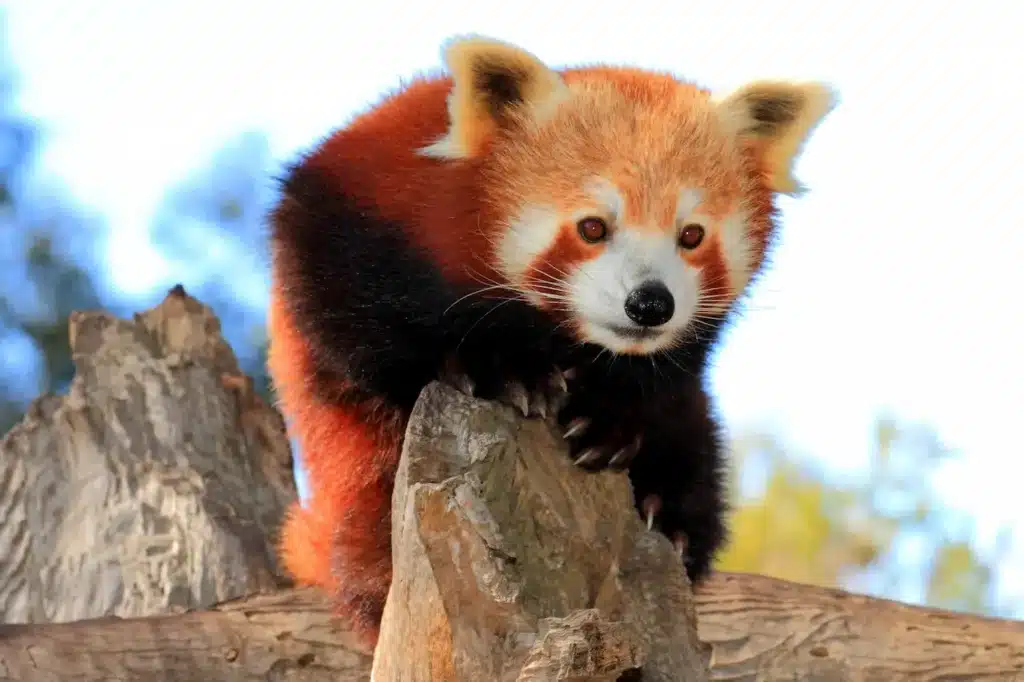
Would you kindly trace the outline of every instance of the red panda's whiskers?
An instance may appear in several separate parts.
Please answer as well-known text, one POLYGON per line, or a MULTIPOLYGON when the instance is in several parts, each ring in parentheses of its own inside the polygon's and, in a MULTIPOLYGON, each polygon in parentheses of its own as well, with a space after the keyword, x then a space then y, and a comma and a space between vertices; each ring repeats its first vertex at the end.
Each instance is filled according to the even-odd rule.
POLYGON ((535 289, 542 290, 565 292, 571 291, 570 289, 560 283, 556 283, 538 282, 540 283, 531 282, 531 287, 535 289))
POLYGON ((557 293, 538 292, 546 300, 559 303, 569 306, 573 303, 572 298, 566 295, 557 293))
MULTIPOLYGON (((571 280, 571 275, 554 264, 548 263, 548 267, 549 267, 561 276, 565 280, 571 280)), ((584 274, 590 275, 584 269, 584 274)))
POLYGON ((684 367, 678 363, 671 353, 667 353, 663 356, 675 367, 686 374, 693 374, 689 371, 684 367))
POLYGON ((498 281, 492 278, 489 278, 481 274, 472 268, 468 268, 467 272, 473 280, 482 285, 505 286, 509 286, 506 284, 498 281))
POLYGON ((715 325, 705 320, 696 317, 691 319, 690 323, 693 327, 692 331, 694 331, 698 328, 713 332, 715 329, 715 325))
POLYGON ((506 304, 518 299, 505 299, 497 305, 490 308, 483 314, 469 327, 456 347, 456 350, 460 349, 462 345, 471 332, 489 315, 506 304))
POLYGON ((474 296, 479 296, 491 291, 505 290, 517 294, 517 296, 505 300, 522 300, 524 293, 508 285, 496 284, 475 290, 457 299, 445 309, 442 315, 446 314, 459 303, 474 296))
POLYGON ((566 281, 555 277, 550 274, 538 269, 531 272, 529 279, 532 281, 537 281, 550 284, 561 287, 567 287, 566 281))

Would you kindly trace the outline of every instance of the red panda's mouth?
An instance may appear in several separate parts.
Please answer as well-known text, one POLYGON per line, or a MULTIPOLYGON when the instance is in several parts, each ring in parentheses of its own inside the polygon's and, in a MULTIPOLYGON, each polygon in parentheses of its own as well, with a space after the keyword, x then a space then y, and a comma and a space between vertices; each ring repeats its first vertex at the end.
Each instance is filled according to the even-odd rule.
POLYGON ((659 337, 663 332, 657 329, 636 326, 636 327, 616 325, 606 325, 607 329, 617 335, 632 340, 647 340, 659 337))

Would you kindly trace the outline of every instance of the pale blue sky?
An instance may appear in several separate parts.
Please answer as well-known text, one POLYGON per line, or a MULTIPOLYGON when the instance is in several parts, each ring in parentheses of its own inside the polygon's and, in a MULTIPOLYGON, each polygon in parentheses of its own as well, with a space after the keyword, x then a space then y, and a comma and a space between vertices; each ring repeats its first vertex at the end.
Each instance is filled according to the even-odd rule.
POLYGON ((400 77, 439 65, 439 44, 454 33, 477 32, 519 43, 552 64, 606 61, 672 70, 712 88, 727 89, 759 77, 815 78, 833 82, 843 101, 813 137, 796 171, 811 191, 799 200, 784 199, 784 238, 750 308, 720 354, 714 385, 729 426, 766 423, 837 472, 856 476, 867 460, 872 420, 881 409, 933 425, 946 443, 963 454, 934 480, 946 503, 976 518, 980 544, 986 547, 1000 526, 1013 526, 1016 550, 1000 569, 1004 594, 1024 598, 1024 508, 1021 504, 1022 451, 1018 421, 1024 414, 1024 328, 1016 296, 1024 289, 1024 218, 1021 213, 1024 101, 1019 72, 1024 62, 1024 5, 986 0, 968 3, 870 2, 537 3, 285 2, 177 2, 16 0, 7 3, 13 52, 22 76, 21 108, 44 119, 50 134, 43 158, 46 168, 65 179, 79 198, 103 212, 118 232, 110 254, 117 284, 131 291, 147 291, 164 267, 145 241, 148 222, 167 185, 188 175, 230 136, 246 128, 267 132, 277 158, 287 159, 396 85, 400 77))

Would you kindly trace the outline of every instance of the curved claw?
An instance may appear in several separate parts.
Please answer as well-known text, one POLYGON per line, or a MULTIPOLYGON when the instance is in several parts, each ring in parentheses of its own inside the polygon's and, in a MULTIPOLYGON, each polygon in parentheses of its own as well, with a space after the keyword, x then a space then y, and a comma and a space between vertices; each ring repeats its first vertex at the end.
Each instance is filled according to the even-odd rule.
POLYGON ((688 539, 685 534, 680 531, 673 534, 672 542, 674 547, 682 560, 686 561, 686 551, 688 544, 688 539))
POLYGON ((585 417, 578 417, 570 422, 563 433, 563 439, 568 440, 582 434, 590 425, 590 420, 585 417))
POLYGON ((540 392, 534 394, 533 398, 530 402, 529 413, 538 415, 543 418, 546 418, 548 413, 548 407, 546 397, 540 392))
POLYGON ((661 499, 658 495, 650 494, 642 501, 642 507, 646 517, 647 529, 652 530, 655 516, 660 511, 662 504, 661 499))
POLYGON ((559 392, 564 393, 568 392, 568 385, 564 373, 556 369, 551 378, 552 387, 559 392))
POLYGON ((557 415, 568 401, 569 392, 568 384, 563 373, 557 367, 549 376, 546 384, 542 389, 538 391, 540 399, 544 401, 546 408, 542 416, 544 417, 557 415))
POLYGON ((447 361, 441 373, 440 378, 468 396, 473 397, 476 388, 475 384, 468 374, 464 372, 457 360, 452 358, 447 361))
POLYGON ((530 411, 529 396, 525 387, 520 382, 512 382, 507 385, 506 392, 509 402, 521 412, 524 417, 528 417, 530 411))
POLYGON ((474 395, 475 385, 471 378, 465 374, 460 373, 453 376, 454 385, 462 392, 471 397, 474 395))
POLYGON ((601 451, 596 448, 587 448, 574 462, 575 464, 581 466, 586 466, 596 461, 601 456, 601 451))
POLYGON ((631 444, 627 445, 616 452, 609 462, 609 468, 625 468, 633 459, 638 453, 642 440, 641 436, 638 435, 631 444))

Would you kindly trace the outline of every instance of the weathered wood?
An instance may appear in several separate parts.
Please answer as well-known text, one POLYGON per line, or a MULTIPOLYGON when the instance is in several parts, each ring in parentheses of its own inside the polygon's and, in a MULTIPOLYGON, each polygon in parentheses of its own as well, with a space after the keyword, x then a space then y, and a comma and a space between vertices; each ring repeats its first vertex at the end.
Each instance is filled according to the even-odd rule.
POLYGON ((109 618, 61 624, 0 625, 0 680, 7 682, 92 682, 105 681, 132 682, 248 682, 256 680, 307 682, 366 682, 369 678, 371 655, 361 650, 346 633, 336 628, 321 596, 309 589, 258 595, 219 605, 209 610, 136 619, 109 618))
MULTIPOLYGON (((333 622, 322 596, 311 590, 284 590, 225 601, 281 584, 271 542, 286 502, 295 497, 288 446, 280 416, 255 396, 219 333, 218 321, 206 307, 175 289, 161 305, 128 323, 98 312, 73 316, 71 324, 78 374, 67 397, 45 396, 0 444, 0 608, 8 625, 0 626, 0 681, 326 680, 368 680, 373 658, 333 622), (43 623, 114 614, 150 617, 43 623)), ((599 674, 647 660, 658 626, 630 624, 607 596, 618 589, 620 605, 630 601, 629 588, 603 586, 597 576, 611 574, 607 554, 629 557, 628 544, 648 542, 617 515, 597 531, 603 496, 623 496, 613 475, 576 477, 565 471, 540 422, 519 420, 508 409, 437 390, 427 394, 410 426, 410 442, 421 454, 406 461, 396 500, 396 584, 382 641, 397 664, 417 646, 432 643, 439 679, 453 679, 452 651, 471 651, 473 637, 513 629, 500 619, 504 607, 527 635, 513 657, 527 679, 550 679, 552 669, 599 674), (503 604, 500 587, 516 587, 507 557, 530 564, 519 592, 503 604), (594 499, 590 515, 564 512, 589 485, 594 499), (561 563, 557 585, 545 584, 542 561, 561 563), (464 563, 457 563, 451 532, 463 533, 464 563), (579 538, 560 536, 558 519, 567 519, 579 538), (483 627, 468 627, 473 614, 486 614, 483 627), (499 522, 493 525, 475 513, 482 509, 499 522), (458 464, 470 452, 484 459, 458 464), (479 573, 489 565, 505 569, 479 573)), ((718 574, 695 595, 699 638, 710 647, 711 679, 735 682, 967 682, 1024 681, 1024 623, 928 609, 750 575, 718 574)))
POLYGON ((409 423, 392 502, 394 577, 386 607, 373 670, 375 682, 453 680, 614 682, 624 673, 642 668, 645 682, 703 682, 708 672, 697 637, 690 588, 678 554, 664 535, 648 530, 634 510, 628 476, 612 472, 590 474, 572 465, 555 430, 542 420, 526 420, 512 408, 473 399, 444 384, 433 383, 422 392, 409 423))
MULTIPOLYGON (((1024 623, 917 607, 753 575, 722 573, 713 577, 696 595, 700 638, 711 647, 711 680, 742 682, 1016 682, 1024 680, 1024 623)), ((192 680, 300 680, 304 682, 359 682, 370 679, 371 656, 331 623, 324 598, 312 590, 287 590, 228 603, 207 611, 139 619, 91 621, 57 624, 0 626, 0 680, 47 682, 51 680, 141 682, 192 680)))
POLYGON ((1024 682, 1024 622, 983 617, 909 605, 855 594, 842 590, 821 588, 749 574, 720 573, 700 588, 695 596, 701 640, 712 646, 712 679, 734 682, 780 682, 793 680, 825 682, 1024 682))
POLYGON ((215 313, 176 286, 161 304, 127 322, 103 312, 73 313, 68 324, 76 374, 66 396, 46 395, 34 402, 24 419, 0 441, 0 618, 5 622, 58 622, 110 615, 125 617, 176 612, 283 586, 272 541, 287 503, 296 497, 289 445, 280 414, 259 399, 222 336, 215 313))

